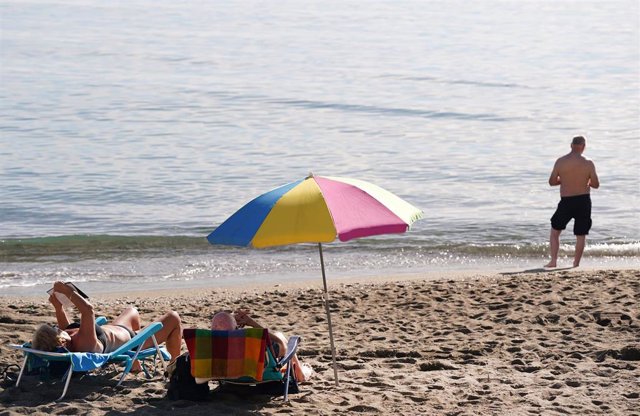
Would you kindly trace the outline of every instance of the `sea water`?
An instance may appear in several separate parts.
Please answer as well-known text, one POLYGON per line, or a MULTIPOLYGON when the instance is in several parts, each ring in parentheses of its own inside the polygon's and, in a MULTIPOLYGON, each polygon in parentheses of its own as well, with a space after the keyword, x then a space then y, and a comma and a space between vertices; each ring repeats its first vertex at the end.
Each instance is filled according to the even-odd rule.
MULTIPOLYGON (((602 187, 592 192, 594 221, 583 263, 587 267, 640 267, 639 175, 640 171, 640 38, 638 1, 584 2, 510 1, 257 1, 227 2, 6 0, 0 3, 0 291, 5 294, 37 293, 58 279, 105 287, 216 285, 241 282, 319 279, 318 247, 303 245, 263 250, 209 246, 204 237, 249 200, 264 192, 309 174, 352 177, 378 184, 424 210, 424 217, 408 233, 324 245, 328 279, 357 275, 466 270, 518 270, 541 266, 547 259, 549 222, 560 195, 546 183, 555 159, 568 152, 572 136, 587 136, 586 154, 595 161, 602 187)), ((562 236, 561 262, 570 265, 574 240, 570 226, 562 236)))

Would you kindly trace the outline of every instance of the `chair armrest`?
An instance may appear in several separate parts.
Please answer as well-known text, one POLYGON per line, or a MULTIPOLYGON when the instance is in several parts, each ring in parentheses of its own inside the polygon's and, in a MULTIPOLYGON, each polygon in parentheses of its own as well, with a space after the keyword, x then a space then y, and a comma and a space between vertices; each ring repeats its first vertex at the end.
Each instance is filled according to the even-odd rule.
POLYGON ((111 353, 114 356, 124 354, 129 350, 140 347, 146 340, 162 328, 163 326, 161 322, 153 322, 139 332, 130 340, 111 353))
POLYGON ((283 366, 289 362, 296 353, 299 344, 301 340, 301 336, 291 336, 288 341, 287 348, 287 354, 277 363, 281 366, 283 366))

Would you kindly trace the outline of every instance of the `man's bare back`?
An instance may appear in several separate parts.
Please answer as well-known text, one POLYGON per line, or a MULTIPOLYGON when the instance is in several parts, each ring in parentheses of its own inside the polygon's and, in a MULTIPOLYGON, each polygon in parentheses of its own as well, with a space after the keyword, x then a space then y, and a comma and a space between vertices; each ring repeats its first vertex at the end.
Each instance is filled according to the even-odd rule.
POLYGON ((549 180, 550 186, 560 185, 560 193, 561 197, 566 197, 586 194, 590 194, 590 188, 599 188, 599 182, 593 161, 583 156, 578 152, 573 151, 558 159, 555 164, 549 180))

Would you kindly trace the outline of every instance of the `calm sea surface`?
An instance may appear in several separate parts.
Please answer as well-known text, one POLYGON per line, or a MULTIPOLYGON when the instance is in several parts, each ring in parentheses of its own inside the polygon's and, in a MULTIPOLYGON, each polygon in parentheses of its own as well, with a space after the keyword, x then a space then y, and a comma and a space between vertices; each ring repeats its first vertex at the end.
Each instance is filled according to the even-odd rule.
MULTIPOLYGON (((594 223, 583 265, 640 267, 640 38, 638 1, 318 1, 175 2, 171 1, 0 1, 0 289, 4 293, 39 293, 41 286, 62 278, 96 286, 213 284, 247 279, 318 279, 318 250, 311 245, 259 250, 208 246, 205 235, 256 195, 309 174, 354 177, 376 183, 423 209, 426 215, 409 233, 327 245, 325 255, 328 277, 434 270, 514 269, 540 266, 545 260, 550 217, 560 196, 546 182, 555 159, 565 153, 574 134, 588 137, 586 155, 595 160, 602 186, 592 192, 594 223)), ((562 256, 572 256, 573 235, 563 233, 562 256)))

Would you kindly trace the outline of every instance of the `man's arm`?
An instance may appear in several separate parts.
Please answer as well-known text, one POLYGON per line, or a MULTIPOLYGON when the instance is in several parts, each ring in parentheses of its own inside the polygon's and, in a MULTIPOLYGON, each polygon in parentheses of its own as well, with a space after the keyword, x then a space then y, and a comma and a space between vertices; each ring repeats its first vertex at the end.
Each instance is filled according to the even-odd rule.
POLYGON ((249 326, 256 328, 264 328, 259 324, 249 315, 247 311, 238 309, 235 313, 234 316, 239 327, 249 326))
POLYGON ((549 178, 549 185, 552 186, 556 186, 561 184, 560 175, 559 177, 558 160, 554 165, 553 169, 549 178))
POLYGON ((591 160, 590 163, 590 168, 589 185, 590 187, 595 189, 599 188, 600 184, 599 179, 596 172, 595 165, 591 160))

